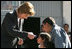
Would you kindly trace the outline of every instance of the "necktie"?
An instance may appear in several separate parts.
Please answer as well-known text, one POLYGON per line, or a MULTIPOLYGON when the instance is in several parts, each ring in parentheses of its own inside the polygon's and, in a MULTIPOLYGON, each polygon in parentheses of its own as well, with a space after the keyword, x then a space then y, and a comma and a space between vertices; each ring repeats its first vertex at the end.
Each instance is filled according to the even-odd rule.
POLYGON ((20 30, 21 20, 21 19, 19 19, 19 28, 20 30))

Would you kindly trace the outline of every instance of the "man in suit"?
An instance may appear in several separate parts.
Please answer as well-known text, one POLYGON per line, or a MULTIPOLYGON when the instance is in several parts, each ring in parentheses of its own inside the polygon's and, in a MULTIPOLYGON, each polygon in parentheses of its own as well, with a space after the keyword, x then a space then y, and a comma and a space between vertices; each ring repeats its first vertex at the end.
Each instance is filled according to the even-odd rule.
POLYGON ((19 39, 18 44, 21 45, 23 44, 23 39, 28 39, 26 38, 33 39, 34 39, 35 36, 33 35, 22 31, 22 26, 23 22, 22 25, 19 20, 23 21, 25 21, 21 19, 23 19, 27 19, 29 16, 33 16, 35 14, 34 7, 30 2, 26 2, 24 3, 15 10, 12 12, 6 14, 1 27, 1 48, 12 48, 13 46, 13 42, 14 38, 18 38, 19 36, 19 39), (20 26, 20 24, 21 24, 21 25, 20 26))

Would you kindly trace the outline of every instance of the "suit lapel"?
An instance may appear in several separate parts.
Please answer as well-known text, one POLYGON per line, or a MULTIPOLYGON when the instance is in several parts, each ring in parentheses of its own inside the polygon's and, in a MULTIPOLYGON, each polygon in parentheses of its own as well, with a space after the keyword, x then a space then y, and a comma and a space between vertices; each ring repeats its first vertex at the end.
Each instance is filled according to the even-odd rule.
POLYGON ((18 25, 17 14, 15 9, 13 13, 13 14, 15 25, 15 29, 18 29, 19 31, 18 25))

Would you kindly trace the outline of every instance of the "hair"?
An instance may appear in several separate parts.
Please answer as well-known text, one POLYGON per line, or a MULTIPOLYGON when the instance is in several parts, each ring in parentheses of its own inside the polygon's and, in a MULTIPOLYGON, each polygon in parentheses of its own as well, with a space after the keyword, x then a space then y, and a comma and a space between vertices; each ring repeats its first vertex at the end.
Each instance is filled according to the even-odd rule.
POLYGON ((65 26, 66 25, 69 27, 69 25, 67 24, 64 24, 64 28, 65 26))
POLYGON ((43 32, 42 27, 44 26, 42 25, 41 24, 40 31, 43 32))
POLYGON ((41 37, 43 41, 44 39, 44 43, 43 43, 46 48, 54 48, 54 45, 51 39, 51 38, 50 34, 46 33, 40 33, 40 37, 41 37))
POLYGON ((20 6, 19 6, 17 10, 18 10, 18 13, 23 13, 28 14, 32 16, 34 16, 35 13, 33 4, 30 3, 30 2, 26 2, 24 3, 20 6))
POLYGON ((47 23, 51 25, 52 26, 54 26, 52 25, 56 23, 54 19, 55 18, 50 17, 46 17, 48 18, 44 19, 42 23, 45 24, 47 23))

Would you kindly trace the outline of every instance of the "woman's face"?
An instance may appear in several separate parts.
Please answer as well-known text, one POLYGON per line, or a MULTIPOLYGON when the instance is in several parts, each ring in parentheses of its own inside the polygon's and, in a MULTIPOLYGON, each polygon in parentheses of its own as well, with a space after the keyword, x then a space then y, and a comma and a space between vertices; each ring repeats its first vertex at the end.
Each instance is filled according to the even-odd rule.
POLYGON ((23 19, 27 19, 30 15, 26 14, 19 14, 19 18, 23 19))
POLYGON ((43 39, 39 36, 37 39, 37 43, 39 44, 44 42, 44 40, 41 40, 43 39))

